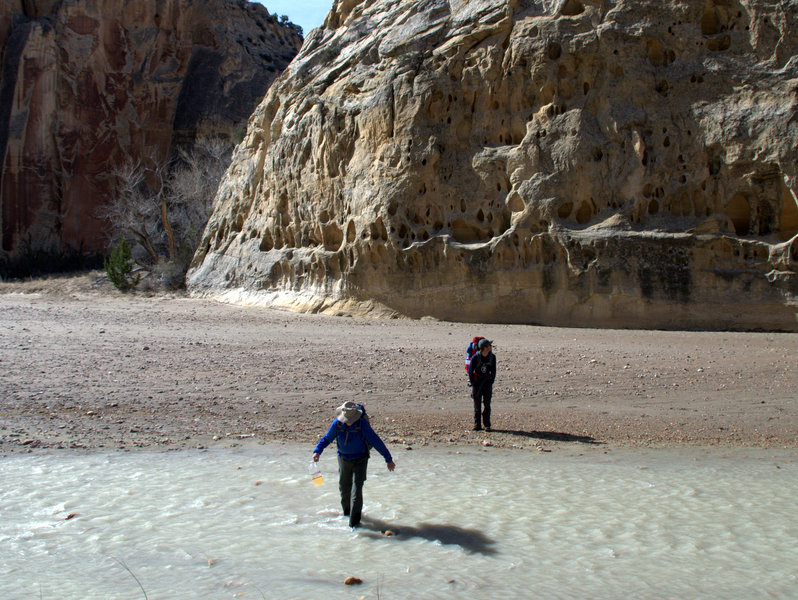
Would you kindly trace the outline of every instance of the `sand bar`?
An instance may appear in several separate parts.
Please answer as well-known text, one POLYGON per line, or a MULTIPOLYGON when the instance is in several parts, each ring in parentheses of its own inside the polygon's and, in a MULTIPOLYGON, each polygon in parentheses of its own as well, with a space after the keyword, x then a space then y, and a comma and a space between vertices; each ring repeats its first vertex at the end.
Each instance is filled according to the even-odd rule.
POLYGON ((334 407, 349 398, 366 404, 376 429, 388 443, 404 448, 428 445, 487 445, 541 451, 578 447, 706 445, 796 448, 798 444, 798 335, 778 333, 690 332, 576 329, 510 325, 482 325, 406 319, 362 319, 303 314, 220 303, 177 295, 120 294, 91 275, 20 284, 0 283, 0 454, 54 450, 171 449, 287 441, 311 444, 329 427, 334 407), (493 402, 494 432, 471 432, 471 400, 462 358, 466 343, 477 333, 493 339, 499 367, 493 402))

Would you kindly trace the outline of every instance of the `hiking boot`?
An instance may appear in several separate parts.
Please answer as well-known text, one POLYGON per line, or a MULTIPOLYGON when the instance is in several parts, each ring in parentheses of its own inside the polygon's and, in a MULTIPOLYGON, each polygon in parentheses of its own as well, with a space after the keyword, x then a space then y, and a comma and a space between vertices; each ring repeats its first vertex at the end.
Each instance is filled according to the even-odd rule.
POLYGON ((473 427, 473 431, 481 431, 482 429, 482 427, 478 425, 476 425, 473 427))
POLYGON ((492 428, 490 426, 486 426, 485 429, 485 431, 490 432, 492 431, 492 428))

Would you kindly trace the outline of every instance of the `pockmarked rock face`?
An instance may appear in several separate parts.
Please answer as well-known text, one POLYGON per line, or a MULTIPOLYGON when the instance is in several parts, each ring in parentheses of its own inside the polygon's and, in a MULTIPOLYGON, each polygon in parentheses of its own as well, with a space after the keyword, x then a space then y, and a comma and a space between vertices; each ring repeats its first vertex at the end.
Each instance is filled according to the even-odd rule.
POLYGON ((273 86, 251 120, 247 136, 237 150, 188 278, 192 292, 232 300, 346 314, 372 311, 456 320, 606 327, 707 328, 798 330, 798 55, 798 2, 755 0, 419 0, 414 2, 337 0, 324 25, 308 37, 299 55, 273 86))
POLYGON ((105 251, 104 225, 97 213, 114 189, 113 170, 129 160, 164 161, 174 146, 204 136, 231 136, 237 126, 243 126, 272 82, 298 52, 302 39, 293 28, 279 24, 261 4, 224 0, 77 0, 66 2, 30 0, 0 3, 0 40, 2 63, 0 74, 0 189, 2 250, 13 255, 29 244, 35 248, 105 251))

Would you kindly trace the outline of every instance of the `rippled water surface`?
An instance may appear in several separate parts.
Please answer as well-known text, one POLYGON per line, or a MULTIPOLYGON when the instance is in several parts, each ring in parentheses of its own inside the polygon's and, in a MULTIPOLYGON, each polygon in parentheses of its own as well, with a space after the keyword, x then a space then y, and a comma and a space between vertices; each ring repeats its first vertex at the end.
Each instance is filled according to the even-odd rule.
POLYGON ((351 530, 339 514, 335 454, 329 450, 320 460, 326 484, 314 488, 307 473, 309 447, 265 446, 258 449, 129 454, 13 456, 0 459, 0 598, 7 599, 160 599, 380 598, 385 600, 429 598, 798 598, 798 469, 790 451, 711 451, 567 450, 541 454, 499 450, 394 449, 398 470, 388 474, 381 459, 373 458, 366 487, 364 528, 351 530), (358 587, 342 585, 350 574, 364 580, 358 587))

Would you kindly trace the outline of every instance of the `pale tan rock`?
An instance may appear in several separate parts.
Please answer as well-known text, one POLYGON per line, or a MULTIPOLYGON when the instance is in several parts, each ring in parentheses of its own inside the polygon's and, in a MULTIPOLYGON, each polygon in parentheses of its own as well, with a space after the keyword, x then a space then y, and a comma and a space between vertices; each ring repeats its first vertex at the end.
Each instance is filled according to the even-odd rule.
POLYGON ((293 29, 276 23, 261 4, 221 0, 136 0, 79 0, 67 2, 28 0, 0 3, 0 39, 3 67, 0 73, 0 208, 0 248, 13 256, 24 250, 29 240, 34 249, 105 251, 108 240, 104 236, 107 226, 97 214, 114 189, 113 169, 128 160, 164 161, 176 144, 211 135, 229 136, 246 121, 274 79, 299 50, 302 40, 293 29))
POLYGON ((338 0, 322 28, 315 31, 257 109, 218 196, 216 207, 188 277, 191 292, 229 300, 343 314, 376 313, 458 320, 608 327, 711 328, 798 330, 798 166, 798 35, 798 3, 730 0, 643 0, 495 0, 398 2, 338 0))

